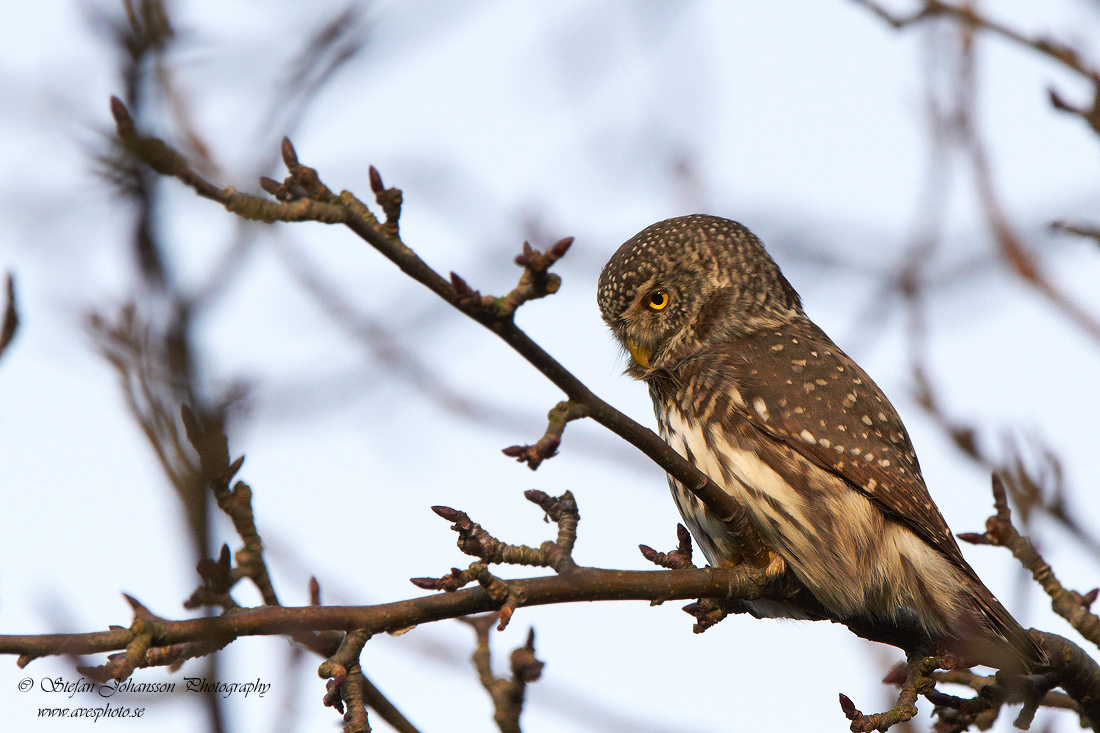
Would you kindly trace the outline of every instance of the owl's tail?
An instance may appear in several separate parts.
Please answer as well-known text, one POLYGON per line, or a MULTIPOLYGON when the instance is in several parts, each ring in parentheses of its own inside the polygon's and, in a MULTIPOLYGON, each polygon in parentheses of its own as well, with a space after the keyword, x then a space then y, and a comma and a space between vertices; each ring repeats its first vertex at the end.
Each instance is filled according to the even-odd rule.
POLYGON ((971 596, 974 606, 975 620, 982 627, 978 629, 965 628, 968 624, 964 621, 954 650, 960 653, 966 660, 1006 670, 1029 674, 1037 672, 1049 666, 1048 656, 1034 637, 1021 626, 988 589, 975 577, 971 596))

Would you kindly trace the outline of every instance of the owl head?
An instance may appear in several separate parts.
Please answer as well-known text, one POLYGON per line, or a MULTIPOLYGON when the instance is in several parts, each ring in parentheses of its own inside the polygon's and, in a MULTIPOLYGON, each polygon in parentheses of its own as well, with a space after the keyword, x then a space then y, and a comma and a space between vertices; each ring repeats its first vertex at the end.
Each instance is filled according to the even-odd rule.
POLYGON ((692 215, 666 220, 649 226, 621 246, 604 267, 598 283, 598 301, 602 316, 632 358, 627 373, 641 379, 659 370, 670 369, 684 360, 739 335, 785 323, 802 315, 800 299, 753 233, 735 221, 704 215, 692 215))

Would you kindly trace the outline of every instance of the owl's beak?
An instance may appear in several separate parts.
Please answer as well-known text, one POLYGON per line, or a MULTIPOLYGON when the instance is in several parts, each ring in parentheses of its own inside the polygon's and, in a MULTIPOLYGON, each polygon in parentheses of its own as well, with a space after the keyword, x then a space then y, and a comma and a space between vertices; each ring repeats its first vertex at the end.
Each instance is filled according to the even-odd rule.
POLYGON ((643 369, 648 369, 650 365, 650 360, 652 353, 650 349, 638 343, 631 339, 627 339, 626 345, 631 356, 643 369))

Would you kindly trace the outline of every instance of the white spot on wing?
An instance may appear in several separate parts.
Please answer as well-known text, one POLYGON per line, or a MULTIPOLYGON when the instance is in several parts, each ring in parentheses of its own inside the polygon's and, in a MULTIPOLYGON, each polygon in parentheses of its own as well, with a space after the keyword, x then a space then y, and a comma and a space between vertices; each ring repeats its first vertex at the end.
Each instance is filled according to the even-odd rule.
POLYGON ((769 414, 767 406, 764 400, 760 397, 756 397, 753 401, 754 408, 762 420, 767 421, 769 418, 769 414))

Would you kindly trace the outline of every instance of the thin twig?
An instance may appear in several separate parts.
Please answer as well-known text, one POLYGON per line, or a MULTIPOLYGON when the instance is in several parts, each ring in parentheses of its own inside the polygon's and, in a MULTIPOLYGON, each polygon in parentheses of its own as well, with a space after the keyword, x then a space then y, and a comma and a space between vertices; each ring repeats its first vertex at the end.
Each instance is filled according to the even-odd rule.
POLYGON ((586 406, 570 401, 559 402, 548 414, 548 427, 543 436, 534 445, 515 445, 501 450, 504 454, 528 465, 531 470, 536 470, 543 461, 556 455, 566 426, 571 421, 589 416, 586 406))
POLYGON ((844 694, 839 694, 840 704, 845 715, 851 722, 850 728, 853 733, 869 733, 873 731, 885 731, 896 724, 911 720, 917 713, 916 702, 918 695, 928 694, 934 687, 934 681, 930 676, 936 665, 935 658, 914 656, 908 660, 905 676, 895 706, 886 712, 867 715, 858 710, 850 699, 844 694))
POLYGON ((511 657, 512 678, 497 678, 492 672, 490 640, 490 633, 495 621, 494 615, 465 617, 459 620, 475 629, 478 642, 472 657, 480 681, 494 703, 494 720, 502 733, 520 733, 519 718, 522 712, 526 686, 540 677, 544 663, 535 657, 534 644, 534 629, 530 629, 526 644, 514 650, 511 657))
POLYGON ((995 513, 987 519, 985 533, 961 533, 959 538, 974 544, 985 544, 1004 547, 1010 550, 1015 558, 1030 572, 1035 580, 1051 598, 1053 610, 1068 621, 1079 633, 1095 645, 1100 646, 1100 617, 1090 612, 1082 603, 1083 595, 1066 589, 1057 579, 1050 565, 1043 559, 1029 539, 1021 535, 1013 525, 1005 487, 999 475, 993 473, 992 488, 994 499, 995 513))

